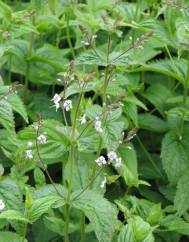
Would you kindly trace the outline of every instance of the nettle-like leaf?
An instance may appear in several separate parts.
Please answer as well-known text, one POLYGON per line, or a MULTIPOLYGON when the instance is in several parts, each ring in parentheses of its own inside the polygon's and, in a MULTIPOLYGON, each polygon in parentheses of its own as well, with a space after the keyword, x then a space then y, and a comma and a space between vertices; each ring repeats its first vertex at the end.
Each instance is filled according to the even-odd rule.
POLYGON ((109 242, 111 241, 117 227, 117 217, 116 219, 117 214, 115 208, 104 198, 100 195, 92 191, 87 190, 84 193, 74 200, 74 196, 75 198, 79 192, 74 192, 72 196, 73 196, 73 201, 72 205, 76 208, 83 211, 83 212, 88 218, 95 232, 97 238, 99 242, 109 242))
POLYGON ((52 195, 47 197, 43 197, 36 200, 32 203, 31 207, 28 211, 28 215, 27 216, 30 222, 34 222, 38 219, 44 214, 55 204, 56 204, 56 208, 59 207, 63 206, 65 203, 65 199, 64 199, 60 196, 58 194, 55 196, 56 195, 52 196, 52 195))
POLYGON ((0 215, 0 219, 14 220, 24 222, 29 222, 29 220, 23 216, 25 215, 19 212, 20 211, 12 210, 5 210, 7 211, 3 211, 0 215))
POLYGON ((166 231, 176 232, 180 234, 187 235, 189 235, 189 223, 188 223, 184 220, 181 218, 174 215, 169 215, 163 219, 160 223, 161 229, 166 231))
POLYGON ((178 182, 177 188, 175 196, 174 203, 176 209, 179 215, 183 215, 189 208, 189 173, 187 170, 181 177, 178 182))
POLYGON ((0 231, 0 241, 7 242, 27 242, 27 240, 17 234, 13 232, 10 232, 0 231))
POLYGON ((123 161, 121 166, 119 170, 119 172, 123 177, 126 183, 129 187, 132 186, 138 186, 139 182, 138 177, 138 168, 136 152, 133 145, 130 143, 124 144, 118 151, 121 156, 123 161))
POLYGON ((168 123, 162 119, 156 116, 149 113, 145 113, 143 114, 139 114, 138 118, 139 120, 139 127, 143 129, 155 132, 164 132, 168 130, 168 123))
POLYGON ((3 83, 1 83, 0 86, 0 123, 8 130, 13 130, 15 125, 14 122, 14 118, 13 111, 14 111, 20 114, 27 123, 28 121, 28 119, 26 110, 24 105, 22 101, 18 95, 14 93, 10 93, 9 88, 11 87, 7 86, 3 86, 3 83))
POLYGON ((162 115, 163 115, 166 105, 166 103, 167 99, 171 97, 173 95, 171 91, 167 86, 157 83, 152 85, 151 85, 146 91, 143 95, 147 100, 153 104, 162 115))
POLYGON ((170 183, 176 185, 180 178, 189 167, 188 157, 189 141, 188 132, 188 128, 184 128, 186 129, 183 132, 182 137, 179 139, 178 135, 173 131, 168 132, 163 139, 162 144, 161 155, 163 167, 165 170, 169 179, 170 183))
POLYGON ((155 241, 154 237, 152 233, 154 229, 153 227, 152 227, 140 217, 138 216, 132 216, 128 221, 128 225, 124 226, 121 231, 118 238, 118 242, 130 241, 131 242, 138 241, 149 242, 153 242, 155 241))
POLYGON ((4 202, 7 209, 12 209, 16 210, 21 211, 23 210, 22 195, 20 190, 18 186, 15 181, 9 178, 7 178, 0 181, 0 197, 4 202))
POLYGON ((87 53, 87 52, 79 56, 76 60, 76 65, 84 65, 82 64, 89 65, 95 65, 106 66, 107 64, 107 60, 102 52, 99 52, 99 56, 96 54, 92 52, 87 53))
POLYGON ((173 62, 170 60, 166 59, 162 59, 162 60, 155 61, 147 64, 137 69, 137 71, 149 71, 158 72, 168 76, 172 77, 176 79, 182 83, 184 84, 187 73, 187 60, 185 59, 174 59, 173 62))
POLYGON ((30 80, 34 83, 41 83, 46 85, 50 85, 54 83, 56 83, 57 73, 65 70, 65 66, 68 62, 65 56, 67 53, 66 51, 62 49, 58 49, 55 47, 49 44, 45 44, 44 46, 36 50, 36 52, 29 58, 30 66, 30 80))
MULTIPOLYGON (((43 126, 41 129, 41 133, 46 133, 47 139, 47 143, 43 145, 40 145, 40 154, 45 163, 54 163, 60 161, 61 159, 64 155, 67 150, 68 144, 69 146, 69 142, 70 128, 66 127, 61 123, 55 120, 49 119, 50 120, 46 120, 43 122, 43 126)), ((34 130, 32 126, 29 126, 23 130, 18 133, 18 138, 23 144, 21 148, 16 152, 21 153, 22 153, 22 157, 25 157, 25 151, 27 147, 27 142, 32 141, 33 145, 32 149, 34 154, 36 153, 36 149, 35 144, 36 135, 34 130)))

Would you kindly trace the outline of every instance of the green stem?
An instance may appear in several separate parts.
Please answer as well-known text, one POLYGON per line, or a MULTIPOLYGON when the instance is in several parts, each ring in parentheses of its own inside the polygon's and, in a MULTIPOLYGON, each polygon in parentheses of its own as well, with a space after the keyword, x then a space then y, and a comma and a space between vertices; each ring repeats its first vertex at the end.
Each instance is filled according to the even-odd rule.
POLYGON ((71 52, 73 58, 75 58, 75 54, 73 46, 71 40, 70 34, 69 21, 69 16, 67 17, 66 26, 66 36, 69 48, 70 48, 71 52))
POLYGON ((69 167, 70 171, 69 174, 68 191, 67 201, 66 208, 65 212, 66 212, 65 226, 64 233, 65 231, 64 242, 69 242, 69 224, 70 218, 71 200, 72 186, 74 173, 74 169, 75 151, 75 145, 76 147, 75 140, 75 136, 77 120, 78 115, 79 111, 80 104, 82 97, 82 93, 81 91, 77 105, 74 119, 72 128, 71 139, 71 143, 69 155, 69 167))
POLYGON ((11 70, 12 60, 12 56, 9 56, 9 62, 8 66, 9 64, 8 78, 8 83, 10 86, 11 82, 11 70))
MULTIPOLYGON (((25 78, 24 93, 24 98, 26 101, 27 95, 28 86, 29 82, 30 68, 30 63, 27 59, 26 74, 25 78)), ((29 47, 28 57, 29 59, 32 55, 32 52, 33 48, 35 35, 33 31, 31 34, 31 35, 29 47)), ((33 12, 32 15, 32 24, 35 25, 35 12, 33 12)))

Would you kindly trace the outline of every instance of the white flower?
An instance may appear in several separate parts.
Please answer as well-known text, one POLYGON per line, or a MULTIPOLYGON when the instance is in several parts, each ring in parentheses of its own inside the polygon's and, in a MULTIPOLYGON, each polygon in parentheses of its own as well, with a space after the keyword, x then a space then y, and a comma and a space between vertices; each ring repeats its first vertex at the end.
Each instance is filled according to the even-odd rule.
POLYGON ((107 178, 105 176, 104 179, 101 183, 100 186, 102 189, 105 188, 106 182, 107 182, 107 178))
POLYGON ((55 94, 52 100, 55 104, 60 102, 61 98, 60 95, 56 94, 55 94))
POLYGON ((47 140, 46 142, 46 136, 43 134, 42 134, 37 137, 38 141, 42 144, 46 144, 47 140))
POLYGON ((98 121, 95 121, 95 125, 94 125, 97 132, 102 133, 103 131, 103 130, 101 126, 102 124, 100 120, 96 120, 98 121))
POLYGON ((115 163, 115 167, 118 168, 121 166, 122 161, 121 156, 120 158, 116 158, 115 163))
POLYGON ((72 109, 72 101, 70 100, 66 100, 63 105, 65 110, 68 111, 72 109))
POLYGON ((32 147, 33 144, 30 140, 27 144, 28 147, 32 147))
POLYGON ((105 165, 107 163, 104 157, 102 156, 101 156, 94 161, 100 166, 105 165))
POLYGON ((84 114, 80 119, 79 118, 80 122, 81 125, 86 123, 87 122, 86 118, 86 114, 84 114))
POLYGON ((26 158, 31 159, 33 158, 33 155, 32 150, 26 150, 26 158))
POLYGON ((57 94, 55 94, 52 100, 54 103, 54 105, 56 109, 56 111, 59 109, 60 105, 60 103, 59 103, 61 99, 61 98, 62 97, 57 94))
POLYGON ((112 151, 110 151, 110 153, 109 151, 107 155, 109 160, 112 161, 117 159, 117 156, 116 152, 112 151))
POLYGON ((38 124, 33 124, 32 126, 36 132, 37 130, 38 132, 39 126, 38 124))
POLYGON ((2 210, 6 207, 5 206, 4 202, 0 199, 0 210, 2 210))

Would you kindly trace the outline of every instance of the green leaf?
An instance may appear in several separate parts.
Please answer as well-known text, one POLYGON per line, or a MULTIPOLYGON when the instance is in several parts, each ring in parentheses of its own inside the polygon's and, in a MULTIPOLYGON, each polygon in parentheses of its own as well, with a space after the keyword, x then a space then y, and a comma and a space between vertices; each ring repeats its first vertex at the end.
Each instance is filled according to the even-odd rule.
POLYGON ((170 60, 166 59, 162 59, 154 62, 154 61, 150 63, 145 65, 142 67, 137 69, 137 71, 149 71, 158 72, 163 74, 174 78, 178 80, 182 83, 184 83, 186 77, 187 69, 187 60, 183 59, 174 59, 174 65, 173 62, 170 60))
POLYGON ((124 227, 122 229, 120 233, 118 238, 118 242, 127 242, 125 241, 133 242, 137 241, 144 242, 154 242, 155 240, 153 235, 152 232, 154 228, 150 227, 150 225, 144 221, 141 217, 137 216, 133 216, 128 220, 128 224, 124 227))
POLYGON ((0 199, 2 199, 4 201, 6 208, 11 209, 22 211, 23 211, 22 195, 20 190, 16 182, 15 181, 10 179, 11 178, 7 178, 0 181, 0 199))
POLYGON ((178 182, 177 187, 177 188, 174 201, 174 206, 176 209, 179 215, 183 215, 189 208, 189 173, 187 169, 186 171, 181 177, 178 182))
POLYGON ((127 185, 130 186, 138 186, 139 183, 138 178, 138 169, 137 158, 136 153, 134 147, 131 143, 128 143, 126 144, 120 148, 119 148, 118 152, 122 158, 122 164, 119 170, 119 172, 123 178, 124 178, 127 185))
POLYGON ((151 85, 146 91, 143 95, 146 99, 156 107, 161 114, 163 114, 165 107, 167 99, 171 97, 172 95, 172 93, 169 87, 166 86, 158 83, 151 85))
POLYGON ((189 223, 186 222, 181 218, 174 215, 169 215, 165 217, 160 223, 161 228, 166 231, 172 231, 172 232, 174 231, 181 234, 185 235, 189 235, 189 223))
POLYGON ((28 242, 26 241, 28 240, 24 239, 17 234, 12 232, 6 232, 0 231, 0 241, 5 242, 28 242))
POLYGON ((189 167, 188 156, 189 144, 188 129, 184 129, 181 139, 179 139, 178 135, 173 131, 168 132, 163 139, 162 144, 161 156, 162 160, 163 167, 165 170, 167 174, 169 180, 171 184, 175 185, 178 181, 180 178, 189 167))
POLYGON ((168 130, 168 126, 167 122, 166 122, 162 119, 156 116, 149 113, 145 113, 143 114, 139 114, 138 118, 139 122, 139 127, 143 129, 155 132, 161 132, 161 133, 166 131, 168 130))
POLYGON ((10 104, 13 110, 21 115, 26 122, 28 123, 28 121, 27 112, 25 107, 22 101, 19 96, 15 94, 12 94, 8 96, 7 97, 6 101, 10 104))
POLYGON ((28 222, 28 219, 25 218, 23 214, 22 215, 19 211, 13 210, 5 210, 7 211, 2 211, 4 212, 0 213, 0 219, 15 220, 19 221, 28 222))
POLYGON ((64 205, 65 204, 65 200, 59 196, 57 195, 58 196, 53 196, 43 197, 38 199, 34 201, 33 202, 31 207, 28 212, 28 218, 32 223, 36 221, 38 219, 44 214, 47 213, 50 208, 56 203, 56 207, 60 207, 64 205))
MULTIPOLYGON (((41 129, 41 133, 46 132, 47 139, 47 143, 42 145, 40 145, 40 153, 42 160, 46 163, 54 163, 60 161, 63 157, 67 150, 67 149, 69 142, 70 128, 65 126, 61 123, 55 120, 51 119, 50 120, 46 120, 43 122, 43 126, 41 129)), ((25 157, 25 151, 27 143, 27 142, 32 141, 34 145, 35 143, 35 132, 32 126, 30 126, 22 130, 18 133, 18 138, 23 144, 19 151, 23 153, 23 157, 25 157)), ((35 154, 36 150, 35 144, 32 148, 35 154)), ((27 162, 26 164, 26 169, 27 171, 27 162)))
POLYGON ((158 223, 162 218, 163 216, 161 208, 161 204, 156 204, 152 206, 150 210, 149 216, 147 218, 147 222, 150 224, 155 225, 153 224, 158 224, 158 223))
MULTIPOLYGON (((95 232, 97 238, 99 242, 110 242, 113 236, 117 226, 116 210, 114 208, 107 200, 97 193, 90 191, 87 190, 81 195, 73 201, 72 205, 76 208, 82 210, 89 219, 92 226, 95 232)), ((73 193, 73 199, 79 192, 80 191, 73 193)))
POLYGON ((41 186, 45 184, 45 176, 42 170, 38 167, 37 166, 34 170, 34 179, 37 185, 41 186))
POLYGON ((0 121, 1 125, 5 127, 5 128, 9 130, 13 130, 14 128, 14 119, 12 110, 11 106, 8 102, 4 100, 0 100, 0 121))
POLYGON ((119 234, 118 238, 118 242, 124 242, 128 241, 130 242, 134 242, 134 238, 131 227, 130 225, 127 225, 123 226, 119 234))

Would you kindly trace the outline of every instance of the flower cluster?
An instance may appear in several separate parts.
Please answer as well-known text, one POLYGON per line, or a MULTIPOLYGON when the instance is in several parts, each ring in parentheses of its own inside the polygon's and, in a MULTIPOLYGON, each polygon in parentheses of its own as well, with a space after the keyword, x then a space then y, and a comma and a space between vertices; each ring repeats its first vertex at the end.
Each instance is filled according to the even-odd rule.
MULTIPOLYGON (((43 134, 41 134, 37 137, 37 141, 41 144, 46 144, 47 140, 47 138, 44 132, 43 134)), ((33 151, 30 149, 27 149, 25 153, 26 153, 26 158, 29 159, 33 159, 33 151)), ((27 146, 28 148, 32 148, 33 144, 33 142, 29 141, 27 144, 27 146)))
MULTIPOLYGON (((55 94, 53 98, 51 99, 54 103, 54 105, 56 109, 56 112, 60 107, 60 102, 62 98, 60 95, 56 94, 55 94)), ((63 104, 63 106, 66 111, 70 111, 72 108, 72 101, 70 100, 65 100, 63 104)))
POLYGON ((114 162, 115 162, 114 164, 116 168, 119 168, 120 167, 122 162, 122 158, 117 156, 116 152, 114 151, 110 151, 110 153, 109 151, 107 155, 108 157, 108 161, 106 160, 104 156, 101 156, 94 161, 96 162, 98 166, 100 166, 113 163, 114 162))
POLYGON ((95 160, 95 162, 99 165, 97 166, 101 166, 107 164, 107 162, 105 158, 103 157, 105 156, 100 156, 100 157, 95 160))

